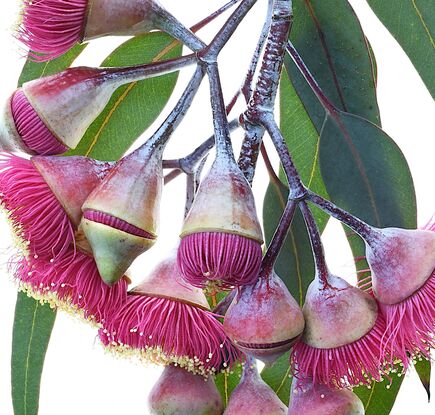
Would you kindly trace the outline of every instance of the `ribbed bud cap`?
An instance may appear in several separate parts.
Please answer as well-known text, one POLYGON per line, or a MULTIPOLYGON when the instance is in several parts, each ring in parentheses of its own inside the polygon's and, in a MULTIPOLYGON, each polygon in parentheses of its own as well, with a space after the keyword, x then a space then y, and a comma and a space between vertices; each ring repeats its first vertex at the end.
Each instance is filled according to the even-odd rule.
POLYGON ((83 206, 84 216, 82 220, 83 229, 90 243, 101 275, 104 281, 110 285, 119 280, 136 257, 151 247, 155 242, 159 218, 159 211, 163 182, 163 177, 161 161, 161 151, 157 149, 144 147, 127 156, 118 162, 105 179, 90 195, 83 206))

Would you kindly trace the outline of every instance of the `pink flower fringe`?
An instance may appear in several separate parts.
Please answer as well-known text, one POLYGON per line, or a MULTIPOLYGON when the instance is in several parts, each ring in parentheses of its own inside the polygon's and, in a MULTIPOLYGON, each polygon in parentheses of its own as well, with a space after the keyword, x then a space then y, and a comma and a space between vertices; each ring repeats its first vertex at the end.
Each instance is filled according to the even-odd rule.
POLYGON ((108 214, 103 212, 91 210, 86 210, 83 215, 83 217, 91 221, 103 224, 130 234, 133 235, 148 239, 155 239, 155 236, 125 221, 121 219, 108 214))
POLYGON ((181 366, 187 366, 190 370, 204 375, 230 366, 242 356, 224 333, 222 324, 217 320, 217 315, 201 308, 171 299, 129 294, 127 302, 111 320, 107 321, 100 333, 100 338, 104 345, 111 347, 129 348, 141 351, 147 356, 146 351, 161 350, 163 354, 155 360, 160 363, 177 363, 181 366))
POLYGON ((370 385, 373 380, 381 381, 383 376, 386 372, 382 370, 384 359, 383 353, 381 347, 382 338, 385 331, 385 323, 381 315, 379 315, 374 326, 368 333, 358 340, 348 345, 330 349, 325 349, 315 348, 306 344, 301 341, 296 344, 292 350, 291 359, 292 369, 295 376, 302 379, 308 378, 312 378, 315 383, 325 384, 332 388, 339 388, 352 386, 356 386, 361 384, 370 385))
POLYGON ((87 7, 87 0, 23 0, 24 5, 23 18, 22 24, 18 32, 18 39, 28 47, 31 51, 29 55, 36 61, 44 61, 51 60, 58 57, 67 51, 80 41, 83 33, 87 7))
POLYGON ((11 101, 12 114, 16 128, 24 143, 29 149, 40 155, 54 155, 63 153, 68 150, 68 147, 64 146, 51 132, 42 121, 27 99, 22 90, 17 90, 14 94, 11 101))
POLYGON ((91 321, 98 323, 102 323, 120 309, 127 299, 127 282, 124 278, 110 288, 102 280, 98 272, 96 264, 93 258, 71 247, 71 248, 53 261, 48 261, 42 258, 27 260, 23 258, 17 263, 10 265, 14 268, 14 275, 20 281, 22 289, 38 300, 49 303, 54 307, 58 307, 74 314, 78 314, 91 321))
POLYGON ((417 356, 422 356, 430 360, 430 348, 435 348, 435 270, 424 285, 412 295, 400 303, 391 305, 379 303, 380 309, 386 321, 386 334, 384 335, 382 344, 392 359, 400 359, 403 365, 403 369, 406 370, 410 363, 410 358, 417 356))
POLYGON ((31 161, 11 154, 1 153, 0 158, 0 200, 3 206, 9 213, 9 218, 13 228, 19 238, 23 241, 25 250, 28 250, 31 256, 45 256, 50 259, 66 252, 74 239, 74 231, 73 226, 65 211, 49 187, 31 161))
POLYGON ((185 236, 181 241, 177 255, 177 261, 183 278, 192 285, 199 287, 204 287, 207 281, 218 281, 222 288, 228 289, 234 286, 239 286, 253 283, 258 279, 262 256, 262 252, 260 243, 252 239, 238 235, 220 232, 202 232, 185 236))

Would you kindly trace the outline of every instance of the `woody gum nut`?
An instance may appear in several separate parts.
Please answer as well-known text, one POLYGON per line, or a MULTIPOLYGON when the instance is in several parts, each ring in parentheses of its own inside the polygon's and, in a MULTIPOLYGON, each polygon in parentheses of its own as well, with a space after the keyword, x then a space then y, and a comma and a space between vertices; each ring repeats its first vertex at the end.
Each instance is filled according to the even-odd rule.
POLYGON ((380 229, 381 234, 379 238, 366 245, 367 260, 372 271, 373 290, 379 301, 386 304, 396 304, 410 296, 422 286, 432 274, 435 268, 435 232, 423 230, 410 230, 395 228, 380 229))
POLYGON ((223 410, 223 405, 221 397, 216 387, 212 376, 207 380, 200 376, 188 372, 184 369, 172 366, 167 366, 156 384, 153 388, 149 396, 148 404, 152 415, 221 415, 223 410))

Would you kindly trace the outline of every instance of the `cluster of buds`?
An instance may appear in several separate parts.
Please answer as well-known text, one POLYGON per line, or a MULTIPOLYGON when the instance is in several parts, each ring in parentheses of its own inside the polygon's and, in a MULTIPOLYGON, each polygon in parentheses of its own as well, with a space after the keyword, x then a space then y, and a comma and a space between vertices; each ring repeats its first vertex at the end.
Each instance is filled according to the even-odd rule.
MULTIPOLYGON (((10 267, 22 291, 42 302, 67 311, 97 325, 102 345, 117 354, 137 357, 167 366, 150 397, 150 408, 154 414, 222 414, 224 408, 212 376, 229 369, 237 362, 243 362, 243 377, 230 399, 224 414, 364 414, 362 404, 350 389, 355 386, 380 381, 400 363, 405 370, 415 356, 429 357, 429 349, 435 347, 435 225, 430 223, 425 230, 375 229, 302 187, 299 192, 292 191, 280 225, 264 257, 262 252, 263 236, 251 187, 235 160, 226 119, 215 120, 216 158, 200 183, 184 221, 177 250, 168 255, 137 287, 128 290, 129 279, 125 274, 137 257, 152 248, 157 239, 160 205, 163 188, 163 153, 168 139, 189 106, 204 75, 204 59, 176 107, 157 132, 139 148, 115 163, 101 162, 82 156, 57 156, 76 145, 120 85, 175 70, 197 61, 196 54, 157 64, 125 68, 76 68, 23 84, 6 103, 0 141, 3 151, 0 161, 0 197, 21 251, 10 260, 10 267), (328 272, 318 230, 307 204, 308 199, 356 230, 365 240, 371 276, 369 291, 356 287, 328 272), (297 303, 273 268, 297 205, 302 211, 310 236, 316 267, 303 307, 297 303), (286 407, 260 378, 253 359, 260 359, 269 365, 289 350, 293 379, 290 407, 286 407), (203 290, 227 293, 227 306, 219 312, 211 310, 203 290), (17 150, 33 155, 30 159, 10 153, 17 150)), ((36 60, 53 59, 83 40, 109 35, 134 35, 156 28, 166 30, 196 52, 203 43, 153 0, 73 0, 26 0, 19 37, 33 51, 29 54, 36 60)), ((218 119, 221 96, 216 95, 216 73, 208 66, 214 115, 218 119)))

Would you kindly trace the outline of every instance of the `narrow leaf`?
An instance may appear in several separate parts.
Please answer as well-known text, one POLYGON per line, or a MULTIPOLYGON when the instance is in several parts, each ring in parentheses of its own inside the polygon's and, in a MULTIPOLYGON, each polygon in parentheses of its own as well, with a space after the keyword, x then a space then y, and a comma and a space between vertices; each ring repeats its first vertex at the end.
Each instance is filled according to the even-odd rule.
POLYGON ((409 1, 397 0, 368 0, 369 4, 378 17, 401 46, 412 62, 432 96, 435 98, 435 72, 433 68, 435 67, 435 21, 434 4, 433 0, 413 0, 409 1))
POLYGON ((12 376, 12 395, 14 411, 14 415, 37 415, 38 411, 40 383, 45 356, 53 326, 55 321, 56 313, 47 305, 43 305, 21 292, 17 296, 13 331, 12 354, 11 362, 12 376))
MULTIPOLYGON (((42 373, 44 360, 56 315, 56 312, 47 305, 43 306, 38 302, 22 293, 18 293, 15 311, 15 317, 13 329, 13 338, 11 364, 12 397, 15 415, 28 415, 37 414, 38 410, 40 382, 42 373)), ((37 63, 28 59, 24 66, 18 82, 18 87, 30 80, 56 73, 69 67, 86 46, 86 44, 76 46, 64 55, 52 61, 37 63)))
POLYGON ((428 401, 429 402, 431 397, 430 388, 431 366, 431 362, 427 360, 423 359, 423 360, 417 362, 415 366, 416 371, 418 375, 422 385, 427 393, 428 401))
MULTIPOLYGON (((102 160, 118 160, 133 143, 155 120, 160 114, 170 97, 176 84, 177 74, 173 73, 166 75, 124 85, 115 92, 104 110, 89 128, 76 149, 68 154, 78 154, 90 156, 102 160)), ((181 45, 170 47, 173 40, 169 35, 159 32, 154 32, 135 37, 124 43, 115 50, 102 62, 102 66, 116 67, 142 64, 160 60, 173 58, 181 55, 181 45)))

